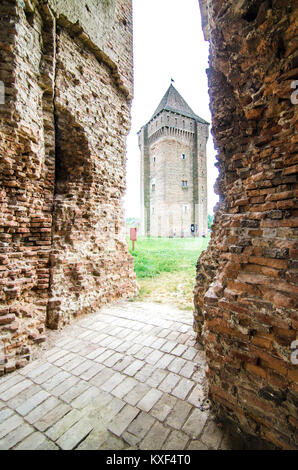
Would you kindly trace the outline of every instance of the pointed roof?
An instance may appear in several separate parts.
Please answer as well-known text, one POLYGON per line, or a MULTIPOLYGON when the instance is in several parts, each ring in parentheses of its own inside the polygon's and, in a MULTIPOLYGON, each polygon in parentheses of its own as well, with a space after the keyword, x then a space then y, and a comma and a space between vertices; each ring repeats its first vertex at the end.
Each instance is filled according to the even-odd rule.
POLYGON ((151 118, 151 120, 156 116, 163 110, 175 112, 179 114, 183 115, 187 117, 190 117, 199 121, 202 123, 209 124, 208 122, 196 115, 187 103, 172 84, 171 84, 151 118))

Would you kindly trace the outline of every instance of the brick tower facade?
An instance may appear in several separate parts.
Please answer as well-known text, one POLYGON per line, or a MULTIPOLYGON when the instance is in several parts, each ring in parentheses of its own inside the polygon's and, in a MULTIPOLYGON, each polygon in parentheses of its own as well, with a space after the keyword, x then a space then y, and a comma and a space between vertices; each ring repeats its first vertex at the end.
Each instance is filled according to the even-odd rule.
POLYGON ((149 122, 141 128, 138 134, 141 154, 141 230, 143 235, 161 237, 201 236, 207 233, 207 183, 206 148, 209 132, 209 123, 196 115, 181 96, 172 84, 171 84, 149 122))

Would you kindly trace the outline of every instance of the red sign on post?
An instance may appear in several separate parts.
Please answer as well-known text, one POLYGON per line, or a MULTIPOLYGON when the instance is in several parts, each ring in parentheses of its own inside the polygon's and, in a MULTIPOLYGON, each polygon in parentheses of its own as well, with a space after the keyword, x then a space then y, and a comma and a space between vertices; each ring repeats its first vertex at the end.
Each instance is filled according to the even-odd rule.
POLYGON ((135 246, 135 242, 137 239, 137 228, 130 228, 130 239, 132 242, 132 250, 134 251, 135 246))
POLYGON ((132 241, 136 241, 137 239, 137 228, 130 228, 130 240, 132 241))

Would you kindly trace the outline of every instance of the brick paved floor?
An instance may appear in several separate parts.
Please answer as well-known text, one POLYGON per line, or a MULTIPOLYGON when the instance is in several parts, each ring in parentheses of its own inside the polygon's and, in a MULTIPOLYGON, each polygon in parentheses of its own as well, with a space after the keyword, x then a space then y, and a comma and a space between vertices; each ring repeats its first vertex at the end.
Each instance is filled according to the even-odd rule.
POLYGON ((116 449, 182 450, 187 449, 222 449, 239 448, 239 443, 215 423, 210 415, 206 394, 204 353, 196 349, 191 312, 182 312, 172 306, 144 303, 121 302, 101 309, 95 314, 82 317, 60 332, 51 333, 55 340, 55 346, 44 352, 41 357, 24 368, 0 379, 0 450, 11 449, 116 449))

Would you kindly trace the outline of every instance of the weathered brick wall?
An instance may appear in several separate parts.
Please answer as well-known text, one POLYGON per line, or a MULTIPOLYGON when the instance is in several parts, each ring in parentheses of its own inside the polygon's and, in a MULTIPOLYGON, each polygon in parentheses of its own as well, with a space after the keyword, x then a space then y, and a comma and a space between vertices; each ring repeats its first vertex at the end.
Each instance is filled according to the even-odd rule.
POLYGON ((56 328, 68 322, 71 317, 119 297, 132 295, 135 290, 135 278, 132 261, 125 243, 121 202, 125 186, 125 141, 130 125, 130 102, 132 91, 132 51, 131 2, 99 2, 95 0, 86 2, 21 2, 4 0, 0 6, 0 79, 5 85, 5 104, 0 106, 0 172, 1 176, 0 273, 0 339, 1 343, 0 374, 24 365, 32 354, 35 345, 45 340, 45 325, 56 328))
POLYGON ((203 251, 197 263, 196 270, 196 276, 194 294, 194 320, 193 324, 194 330, 197 334, 197 342, 202 348, 204 345, 203 339, 204 311, 204 297, 210 285, 214 280, 219 263, 218 258, 219 252, 217 246, 217 240, 220 227, 220 216, 222 213, 218 203, 217 208, 215 213, 213 226, 212 227, 213 233, 207 249, 203 251))
POLYGON ((243 430, 260 437, 281 448, 297 448, 297 415, 298 369, 291 359, 291 346, 297 335, 297 301, 298 297, 297 274, 297 142, 297 106, 289 100, 293 91, 291 84, 298 77, 297 60, 297 3, 292 0, 285 2, 280 0, 244 2, 240 1, 201 0, 205 35, 210 41, 210 60, 209 79, 213 129, 220 175, 216 186, 220 199, 210 246, 198 261, 195 324, 207 353, 210 394, 216 412, 234 422, 243 430))
POLYGON ((129 106, 123 106, 123 98, 119 89, 115 86, 106 66, 99 64, 93 54, 88 51, 82 51, 79 42, 75 43, 63 29, 57 37, 56 87, 55 112, 57 130, 56 135, 56 187, 54 205, 53 242, 51 295, 48 322, 51 327, 59 323, 59 317, 63 323, 72 315, 78 312, 87 311, 95 305, 103 303, 135 291, 132 261, 128 263, 127 247, 124 239, 121 200, 125 187, 125 137, 129 129, 129 106))

